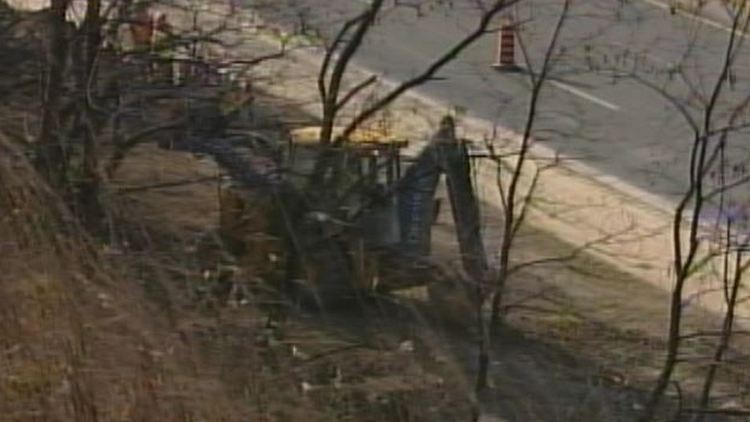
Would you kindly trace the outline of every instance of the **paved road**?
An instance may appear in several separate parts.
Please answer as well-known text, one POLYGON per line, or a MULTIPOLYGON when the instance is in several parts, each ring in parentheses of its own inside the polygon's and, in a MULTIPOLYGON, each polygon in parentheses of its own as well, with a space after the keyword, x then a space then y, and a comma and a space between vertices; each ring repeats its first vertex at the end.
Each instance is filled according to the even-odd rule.
MULTIPOLYGON (((626 74, 634 71, 639 77, 665 89, 689 110, 700 125, 703 113, 699 97, 708 98, 718 74, 729 32, 683 16, 672 16, 652 0, 588 0, 575 2, 564 28, 551 79, 544 91, 534 136, 548 146, 647 191, 672 199, 685 188, 692 132, 682 116, 659 94, 626 74), (668 70, 678 64, 684 69, 692 88, 678 77, 670 79, 668 70)), ((357 64, 395 80, 403 80, 425 68, 441 52, 473 28, 479 18, 473 0, 454 0, 451 9, 445 6, 423 11, 422 17, 409 7, 389 8, 355 58, 357 64)), ((496 34, 487 34, 440 74, 441 79, 419 87, 420 92, 449 104, 463 106, 474 116, 520 131, 525 123, 530 85, 524 73, 500 73, 490 67, 495 49, 496 34)), ((554 0, 526 0, 515 10, 516 18, 524 23, 520 31, 533 65, 538 67, 560 9, 559 2, 554 0)), ((362 10, 368 0, 297 0, 306 11, 308 22, 328 34, 336 30, 343 18, 362 10)), ((750 59, 744 46, 733 67, 736 82, 722 94, 716 114, 723 116, 750 93, 750 59)), ((729 156, 744 161, 750 156, 746 147, 747 131, 739 131, 731 138, 735 146, 729 156)), ((291 7, 283 12, 288 16, 293 15, 291 7)))

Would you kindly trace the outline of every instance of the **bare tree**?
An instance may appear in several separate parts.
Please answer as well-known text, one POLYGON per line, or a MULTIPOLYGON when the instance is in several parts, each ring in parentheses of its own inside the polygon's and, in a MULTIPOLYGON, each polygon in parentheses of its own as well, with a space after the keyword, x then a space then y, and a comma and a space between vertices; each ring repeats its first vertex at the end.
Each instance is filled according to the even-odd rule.
MULTIPOLYGON (((157 21, 156 30, 162 34, 158 37, 147 36, 140 51, 125 51, 120 46, 119 59, 146 61, 146 71, 150 71, 155 61, 160 69, 166 69, 169 76, 157 82, 168 84, 153 92, 145 92, 118 102, 116 109, 109 111, 113 129, 114 146, 106 166, 107 175, 112 177, 131 151, 139 145, 156 140, 165 145, 184 137, 192 116, 207 112, 205 108, 200 111, 184 105, 197 103, 185 87, 214 89, 216 95, 211 102, 216 125, 225 126, 237 113, 231 113, 224 119, 218 118, 221 98, 236 99, 246 108, 253 97, 253 68, 266 62, 286 57, 288 40, 281 38, 279 50, 273 52, 255 55, 249 54, 242 49, 246 35, 230 24, 229 19, 218 12, 201 8, 201 2, 184 5, 163 1, 152 4, 157 11, 161 3, 167 11, 161 15, 161 25, 157 21), (170 107, 162 110, 166 115, 164 119, 127 133, 121 130, 122 120, 138 108, 155 100, 171 100, 170 107), (231 75, 232 81, 221 81, 219 90, 215 89, 220 74, 231 75), (221 90, 230 92, 222 97, 221 90), (178 68, 177 75, 173 74, 174 67, 178 68), (156 58, 160 54, 167 57, 156 58)), ((110 33, 117 33, 116 27, 139 25, 138 19, 131 16, 132 3, 119 3, 116 18, 109 20, 110 33)), ((127 89, 132 82, 132 67, 114 71, 114 77, 127 89)), ((151 10, 144 19, 156 18, 151 10)), ((217 128, 216 136, 222 131, 217 128)))
POLYGON ((750 263, 745 254, 748 248, 747 227, 742 227, 742 218, 736 214, 736 210, 732 210, 724 216, 724 242, 721 252, 722 268, 720 272, 722 284, 724 302, 726 310, 723 319, 716 346, 705 376, 700 396, 695 420, 699 422, 704 420, 706 415, 710 410, 711 393, 717 377, 717 372, 722 364, 736 331, 735 325, 737 308, 741 301, 740 295, 743 285, 743 280, 747 273, 750 263), (735 224, 741 227, 739 229, 735 228, 735 224))
POLYGON ((80 30, 81 34, 78 38, 78 54, 73 56, 77 59, 72 63, 75 67, 77 94, 77 115, 75 119, 74 128, 82 139, 82 150, 81 179, 78 183, 78 195, 77 202, 81 209, 80 213, 83 219, 90 228, 96 227, 101 216, 101 211, 98 198, 100 178, 99 167, 98 136, 100 132, 99 125, 95 121, 95 109, 92 103, 94 98, 99 98, 99 93, 93 83, 97 77, 96 70, 96 64, 102 44, 104 25, 105 20, 102 15, 101 0, 87 0, 85 17, 80 30))
POLYGON ((476 386, 478 392, 488 387, 489 353, 493 346, 494 338, 500 327, 501 319, 501 307, 508 278, 514 271, 511 261, 515 239, 525 219, 527 211, 540 175, 540 168, 535 171, 525 195, 520 192, 520 183, 527 167, 539 102, 542 90, 554 65, 554 56, 560 36, 570 8, 570 0, 564 0, 556 24, 552 32, 539 70, 534 69, 528 57, 526 50, 522 48, 523 53, 526 57, 527 68, 525 69, 531 83, 531 90, 526 120, 518 151, 511 163, 509 179, 507 186, 503 176, 506 158, 501 157, 493 151, 491 156, 497 167, 497 181, 502 207, 503 222, 497 272, 486 292, 481 292, 478 307, 480 330, 480 348, 476 386), (490 299, 490 316, 486 323, 483 315, 483 304, 486 299, 490 299))
MULTIPOLYGON (((318 76, 318 87, 323 105, 323 122, 320 142, 324 145, 331 144, 335 147, 343 142, 363 124, 407 92, 434 79, 439 71, 452 61, 477 40, 491 31, 490 26, 496 16, 509 9, 521 0, 495 0, 489 5, 478 3, 481 15, 474 29, 435 59, 423 71, 403 82, 359 112, 345 125, 341 133, 336 139, 332 139, 333 128, 338 122, 337 116, 343 107, 358 93, 376 81, 375 77, 370 77, 356 84, 344 96, 340 95, 341 82, 346 73, 348 64, 356 53, 365 37, 375 23, 383 5, 383 0, 374 0, 363 13, 347 21, 338 32, 333 41, 328 47, 318 76), (327 78, 331 62, 336 57, 330 77, 327 78), (345 41, 345 36, 354 29, 352 37, 345 41)), ((325 152, 317 162, 311 178, 311 186, 319 185, 324 178, 327 171, 331 166, 333 157, 329 152, 325 152)), ((404 7, 397 2, 396 7, 404 7)))
POLYGON ((342 25, 332 42, 327 48, 320 70, 318 78, 318 88, 323 108, 323 118, 321 128, 320 142, 325 145, 331 142, 334 124, 337 114, 347 103, 352 97, 375 81, 372 77, 367 79, 353 88, 340 100, 339 97, 342 81, 350 61, 361 45, 382 7, 385 0, 374 0, 364 12, 350 19, 342 25), (328 78, 329 68, 335 55, 341 47, 341 52, 336 59, 328 78), (354 32, 349 40, 345 42, 345 38, 353 29, 354 32))
MULTIPOLYGON (((728 131, 724 131, 721 141, 716 142, 716 110, 729 82, 731 69, 743 40, 736 34, 747 29, 748 21, 742 18, 743 13, 735 13, 732 26, 717 79, 709 96, 704 102, 701 122, 696 121, 685 108, 668 93, 657 89, 671 104, 675 105, 693 131, 693 138, 691 147, 688 180, 688 187, 675 209, 672 221, 672 233, 674 285, 671 292, 666 353, 660 373, 646 403, 639 420, 644 421, 652 420, 667 388, 670 384, 675 368, 680 361, 680 351, 683 337, 681 333, 685 304, 685 288, 703 263, 714 256, 700 257, 702 228, 710 198, 706 191, 710 173, 725 144, 728 131)), ((727 128, 732 128, 737 117, 747 104, 747 97, 736 108, 728 120, 727 128)), ((724 331, 731 333, 734 309, 733 305, 726 315, 724 331)), ((704 385, 703 396, 707 397, 710 392, 713 376, 709 373, 704 385)), ((720 359, 724 347, 720 345, 717 349, 717 354, 720 359)), ((727 301, 736 305, 728 293, 727 301)), ((744 272, 740 267, 735 271, 744 272)))

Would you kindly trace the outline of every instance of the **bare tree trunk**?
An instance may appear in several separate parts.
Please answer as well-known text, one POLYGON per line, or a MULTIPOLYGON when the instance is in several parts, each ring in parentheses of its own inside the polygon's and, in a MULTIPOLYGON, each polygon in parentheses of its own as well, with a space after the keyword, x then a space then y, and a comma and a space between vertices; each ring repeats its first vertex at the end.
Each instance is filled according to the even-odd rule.
MULTIPOLYGON (((520 150, 514 166, 507 192, 503 191, 502 185, 498 185, 504 206, 504 221, 498 273, 490 293, 491 305, 489 322, 486 335, 488 344, 485 348, 492 349, 495 335, 500 328, 502 299, 506 283, 510 274, 510 259, 516 234, 523 220, 524 209, 517 213, 515 204, 521 199, 518 195, 518 188, 530 148, 531 136, 537 114, 537 109, 542 88, 552 67, 552 56, 557 44, 564 23, 567 17, 570 5, 570 0, 565 0, 549 42, 546 49, 543 64, 538 74, 529 66, 528 72, 533 86, 520 150)), ((487 385, 487 373, 489 354, 480 353, 478 365, 480 370, 477 376, 477 387, 487 385)), ((502 165, 499 158, 495 157, 499 172, 502 165)), ((527 206, 529 197, 521 207, 527 206)))
POLYGON ((58 188, 63 187, 66 169, 66 159, 61 130, 60 104, 64 89, 64 83, 66 71, 66 62, 68 54, 68 43, 66 15, 70 0, 52 0, 46 27, 45 46, 46 64, 42 103, 42 116, 41 129, 37 146, 37 153, 36 164, 49 183, 58 188))
POLYGON ((347 22, 342 28, 328 52, 318 81, 324 80, 331 56, 335 53, 337 46, 352 26, 358 25, 352 37, 345 45, 333 68, 329 81, 320 91, 323 105, 323 119, 321 130, 320 142, 325 145, 332 141, 332 133, 336 116, 341 107, 339 103, 339 93, 342 81, 349 63, 354 55, 359 49, 367 33, 374 23, 375 19, 383 4, 384 0, 374 0, 366 11, 362 14, 347 22))
MULTIPOLYGON (((743 262, 743 253, 749 245, 747 239, 742 239, 743 231, 747 228, 741 218, 738 219, 733 208, 724 213, 725 195, 728 189, 727 178, 727 165, 725 150, 725 142, 726 132, 724 132, 719 148, 719 186, 717 191, 719 195, 719 217, 716 224, 716 231, 721 230, 721 224, 725 224, 722 274, 723 293, 726 309, 718 342, 704 380, 699 402, 698 411, 693 420, 697 422, 703 422, 710 410, 709 405, 711 394, 717 373, 734 334, 734 329, 736 310, 739 300, 739 292, 742 287, 742 282, 750 262, 743 262), (735 219, 739 221, 738 228, 734 223, 735 219), (734 263, 729 263, 734 256, 734 263)), ((744 182, 746 177, 743 172, 738 174, 734 173, 730 176, 737 181, 744 182)))
POLYGON ((101 207, 98 199, 100 178, 98 161, 97 134, 94 121, 92 99, 98 97, 97 84, 95 83, 97 58, 101 44, 102 38, 101 0, 88 0, 85 19, 83 26, 83 55, 78 74, 79 121, 83 138, 82 179, 78 187, 78 204, 81 208, 81 216, 88 227, 94 230, 101 215, 101 207))
MULTIPOLYGON (((347 21, 338 32, 332 43, 327 49, 318 77, 318 88, 321 100, 323 115, 319 142, 323 145, 329 145, 332 140, 334 127, 338 113, 346 103, 339 100, 341 85, 349 64, 354 55, 359 49, 366 35, 374 23, 375 19, 385 0, 374 0, 370 6, 362 13, 347 21), (329 78, 328 74, 330 65, 341 43, 345 44, 340 54, 336 59, 329 78), (344 38, 356 25, 356 28, 352 38, 345 42, 344 38)), ((322 151, 321 155, 315 164, 311 178, 310 187, 320 187, 325 178, 327 170, 335 164, 335 154, 328 149, 322 151)), ((351 97, 347 93, 345 99, 351 97)))
MULTIPOLYGON (((725 298, 727 307, 718 344, 715 350, 713 358, 704 381, 699 404, 699 413, 696 418, 696 422, 702 422, 705 418, 713 385, 718 368, 723 359, 725 353, 728 349, 734 332, 735 313, 738 300, 739 291, 742 284, 742 278, 746 270, 742 264, 742 250, 741 248, 735 252, 735 260, 733 273, 731 279, 731 290, 729 297, 725 298)), ((728 268, 725 267, 724 276, 725 282, 729 282, 728 268)), ((730 225, 728 223, 727 234, 731 233, 730 225)), ((724 258, 728 260, 729 250, 724 258)))
MULTIPOLYGON (((740 23, 740 13, 734 19, 728 42, 721 65, 720 74, 714 85, 704 111, 702 127, 698 127, 691 119, 686 116, 694 131, 694 139, 691 151, 689 178, 689 187, 676 207, 672 222, 673 264, 675 275, 675 284, 671 294, 669 316, 669 323, 667 343, 667 351, 660 374, 649 396, 639 421, 644 422, 652 420, 668 386, 678 361, 682 338, 681 333, 683 313, 683 294, 686 284, 692 276, 700 243, 699 236, 700 224, 706 199, 704 189, 709 166, 714 156, 718 154, 720 146, 715 147, 710 154, 708 150, 711 139, 714 112, 726 82, 728 73, 736 54, 737 31, 740 23), (687 251, 684 251, 683 239, 684 217, 691 200, 693 201, 687 243, 687 251)), ((742 29, 747 29, 747 18, 742 29)))
POLYGON ((478 332, 478 367, 475 382, 475 392, 478 394, 489 387, 490 343, 491 341, 484 315, 483 309, 484 299, 483 301, 484 293, 481 293, 477 299, 476 308, 476 313, 478 332))

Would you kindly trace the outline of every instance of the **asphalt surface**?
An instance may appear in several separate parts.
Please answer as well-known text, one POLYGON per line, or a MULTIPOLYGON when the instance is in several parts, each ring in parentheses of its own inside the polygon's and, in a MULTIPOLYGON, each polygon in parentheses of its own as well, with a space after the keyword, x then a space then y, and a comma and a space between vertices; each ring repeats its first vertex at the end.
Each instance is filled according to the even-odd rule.
MULTIPOLYGON (((667 94, 688 113, 698 126, 704 126, 705 106, 717 81, 730 32, 685 16, 673 15, 652 0, 589 0, 574 3, 563 25, 562 35, 554 54, 554 65, 542 95, 533 135, 538 141, 555 150, 644 190, 674 201, 686 187, 693 131, 682 114, 660 91, 667 94), (681 69, 684 79, 671 70, 681 69)), ((396 7, 388 0, 386 10, 354 59, 357 64, 392 80, 401 81, 420 72, 444 51, 476 26, 479 16, 475 0, 453 0, 451 4, 418 11, 408 7, 396 7)), ((418 92, 451 105, 464 107, 472 115, 518 131, 525 125, 531 88, 528 74, 499 72, 490 66, 495 58, 497 32, 483 37, 441 72, 438 79, 418 88, 418 92)), ((561 8, 556 0, 526 0, 514 12, 531 67, 538 70, 561 8)), ((291 3, 271 18, 294 23, 301 15, 308 24, 330 37, 345 19, 363 10, 368 0, 286 0, 291 3)), ((748 72, 750 64, 746 46, 742 45, 732 67, 732 84, 725 83, 714 113, 712 128, 726 126, 728 114, 750 94, 748 72)), ((732 166, 750 158, 746 147, 748 131, 737 129, 732 132, 728 154, 732 166)), ((520 65, 529 68, 522 57, 516 42, 516 56, 520 65)))

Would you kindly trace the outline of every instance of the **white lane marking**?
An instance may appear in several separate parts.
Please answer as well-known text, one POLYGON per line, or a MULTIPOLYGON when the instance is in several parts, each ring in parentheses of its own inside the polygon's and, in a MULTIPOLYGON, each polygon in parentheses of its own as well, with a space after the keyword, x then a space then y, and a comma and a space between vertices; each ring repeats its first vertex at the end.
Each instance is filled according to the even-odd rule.
POLYGON ((619 106, 594 96, 576 88, 558 81, 554 80, 549 80, 545 82, 547 82, 562 90, 587 100, 603 107, 609 109, 613 111, 618 111, 621 109, 619 106))
MULTIPOLYGON (((715 21, 689 12, 677 7, 676 9, 676 13, 688 19, 700 22, 704 24, 729 33, 732 33, 732 28, 715 21)), ((655 0, 640 0, 651 5, 652 6, 666 10, 670 9, 669 5, 661 1, 655 0)), ((744 38, 748 35, 739 30, 734 30, 735 35, 742 38, 744 38)))

